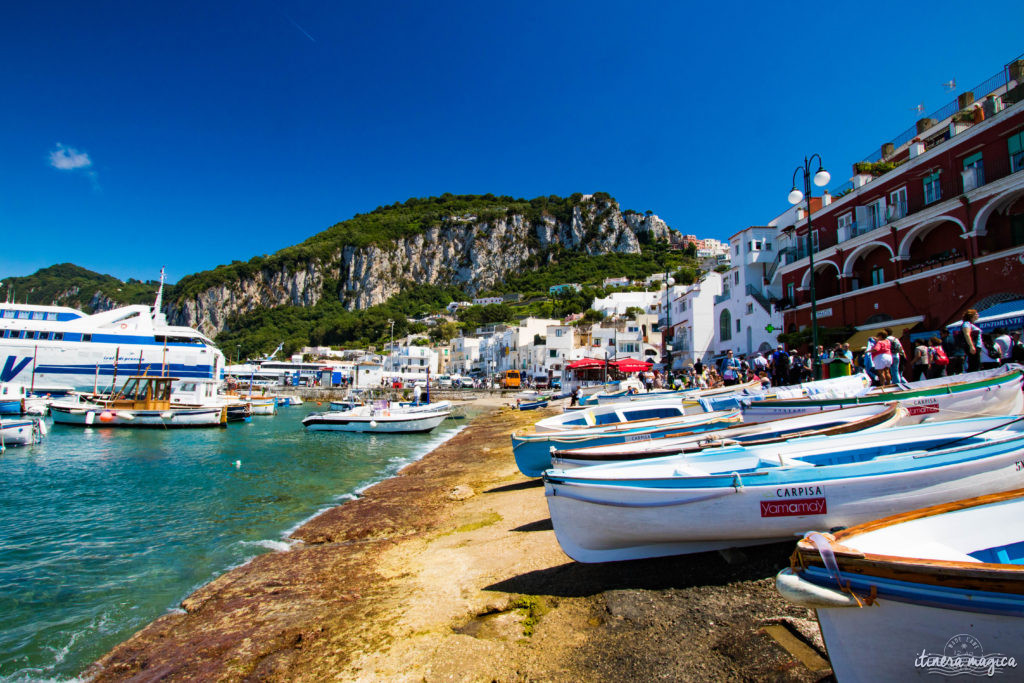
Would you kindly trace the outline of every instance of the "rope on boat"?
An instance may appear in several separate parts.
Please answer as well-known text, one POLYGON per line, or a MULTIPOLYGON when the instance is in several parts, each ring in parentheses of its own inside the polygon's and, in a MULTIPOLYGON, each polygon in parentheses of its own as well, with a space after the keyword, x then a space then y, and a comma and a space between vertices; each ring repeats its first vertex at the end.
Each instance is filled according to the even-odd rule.
MULTIPOLYGON (((831 543, 832 539, 819 532, 811 532, 805 536, 805 540, 809 541, 815 546, 826 569, 841 591, 850 595, 857 603, 859 607, 871 606, 877 602, 877 586, 872 583, 869 595, 861 596, 854 591, 849 580, 844 583, 831 543)), ((801 568, 806 568, 803 564, 803 559, 798 550, 791 557, 791 570, 796 571, 796 558, 800 560, 801 568)))
POLYGON ((967 436, 958 438, 945 443, 939 444, 926 449, 926 451, 932 451, 945 448, 953 444, 968 440, 989 432, 1006 427, 1017 422, 1024 420, 1024 416, 1020 416, 1009 421, 967 436))

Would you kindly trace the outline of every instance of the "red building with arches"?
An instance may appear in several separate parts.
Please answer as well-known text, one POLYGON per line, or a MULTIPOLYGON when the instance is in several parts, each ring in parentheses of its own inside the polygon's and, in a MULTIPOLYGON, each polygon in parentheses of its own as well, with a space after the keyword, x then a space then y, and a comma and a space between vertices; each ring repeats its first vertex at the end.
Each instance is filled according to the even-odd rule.
POLYGON ((853 326, 864 332, 889 325, 916 336, 939 330, 959 319, 967 308, 983 309, 995 303, 1024 298, 1024 164, 1024 60, 1017 60, 974 91, 962 93, 958 100, 888 144, 869 159, 855 165, 852 181, 824 196, 811 215, 814 273, 809 268, 807 218, 799 210, 795 224, 783 228, 780 235, 783 324, 787 332, 811 325, 810 284, 813 277, 819 327, 853 326))

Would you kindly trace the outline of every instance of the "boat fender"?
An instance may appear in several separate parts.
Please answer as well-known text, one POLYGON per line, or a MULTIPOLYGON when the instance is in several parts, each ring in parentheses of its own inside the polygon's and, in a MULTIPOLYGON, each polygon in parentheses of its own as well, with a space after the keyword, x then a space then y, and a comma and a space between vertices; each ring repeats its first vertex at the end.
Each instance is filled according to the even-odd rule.
POLYGON ((159 414, 162 419, 171 419, 175 416, 174 415, 173 413, 169 411, 166 411, 159 414))
POLYGON ((776 575, 776 590, 788 601, 800 606, 813 609, 828 608, 861 607, 859 601, 853 596, 837 590, 820 586, 804 579, 787 567, 776 575))
MULTIPOLYGON (((107 423, 112 422, 115 418, 115 414, 110 411, 104 411, 99 414, 99 418, 100 422, 107 423)), ((89 421, 87 416, 87 418, 87 424, 89 421)))
POLYGON ((378 424, 375 420, 371 420, 368 425, 372 428, 376 428, 378 425, 378 424))

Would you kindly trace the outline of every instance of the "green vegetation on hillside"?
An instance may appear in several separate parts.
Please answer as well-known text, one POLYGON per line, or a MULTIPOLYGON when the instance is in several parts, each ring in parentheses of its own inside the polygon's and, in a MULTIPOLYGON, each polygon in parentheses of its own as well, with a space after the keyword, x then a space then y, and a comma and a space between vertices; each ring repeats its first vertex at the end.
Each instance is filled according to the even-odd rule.
MULTIPOLYGON (((520 215, 536 223, 544 214, 562 222, 570 221, 575 206, 582 200, 582 195, 540 197, 530 200, 490 194, 480 195, 456 195, 445 193, 439 197, 415 198, 381 207, 336 224, 296 245, 285 248, 271 255, 257 256, 245 262, 237 261, 182 278, 167 298, 175 302, 194 297, 212 287, 227 285, 255 274, 261 270, 293 270, 313 260, 329 261, 344 247, 386 246, 399 239, 420 234, 430 228, 464 220, 485 222, 512 215, 520 215)), ((614 200, 606 193, 596 193, 593 200, 613 204, 614 200)))
POLYGON ((523 302, 473 306, 457 311, 458 324, 435 328, 409 319, 443 312, 449 302, 468 300, 468 295, 459 288, 403 283, 401 292, 382 305, 350 312, 340 301, 326 299, 311 307, 286 306, 256 311, 230 319, 225 330, 215 340, 229 358, 253 356, 271 351, 283 340, 285 353, 292 353, 306 345, 324 345, 354 348, 382 347, 390 337, 389 319, 395 321, 394 338, 417 332, 430 334, 433 341, 448 341, 460 328, 469 333, 478 326, 493 323, 513 323, 526 316, 562 319, 568 315, 587 311, 595 297, 606 297, 611 292, 642 288, 603 288, 604 278, 625 276, 640 280, 651 274, 669 271, 679 283, 687 284, 695 281, 699 271, 696 261, 686 253, 670 251, 664 243, 646 245, 641 254, 613 254, 590 256, 562 250, 555 261, 509 278, 489 295, 516 292, 525 294, 523 302), (568 290, 549 296, 548 287, 569 282, 582 285, 580 292, 568 290))
MULTIPOLYGON (((405 283, 402 292, 381 305, 351 312, 338 300, 322 300, 312 307, 288 306, 259 310, 229 319, 227 328, 217 336, 216 342, 229 358, 246 358, 269 352, 284 341, 284 354, 292 354, 307 345, 322 345, 357 348, 384 344, 392 333, 388 321, 393 319, 395 339, 411 333, 428 331, 426 324, 411 322, 410 318, 423 316, 432 311, 444 309, 450 301, 466 299, 466 294, 457 288, 405 283)), ((455 334, 454 326, 449 333, 455 334)))
POLYGON ((63 263, 41 269, 28 276, 3 278, 1 296, 24 303, 49 305, 53 304, 64 305, 92 312, 89 303, 97 291, 121 305, 138 304, 153 304, 159 284, 157 281, 140 281, 132 279, 124 282, 112 276, 98 273, 70 263, 63 263))

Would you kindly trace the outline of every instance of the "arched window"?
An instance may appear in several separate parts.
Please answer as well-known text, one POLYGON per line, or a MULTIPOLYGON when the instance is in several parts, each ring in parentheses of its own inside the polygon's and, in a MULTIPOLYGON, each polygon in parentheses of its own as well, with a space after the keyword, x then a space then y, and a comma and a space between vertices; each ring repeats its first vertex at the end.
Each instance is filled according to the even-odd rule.
POLYGON ((731 339, 732 330, 731 319, 731 315, 728 309, 723 309, 720 318, 720 341, 727 341, 731 339))

